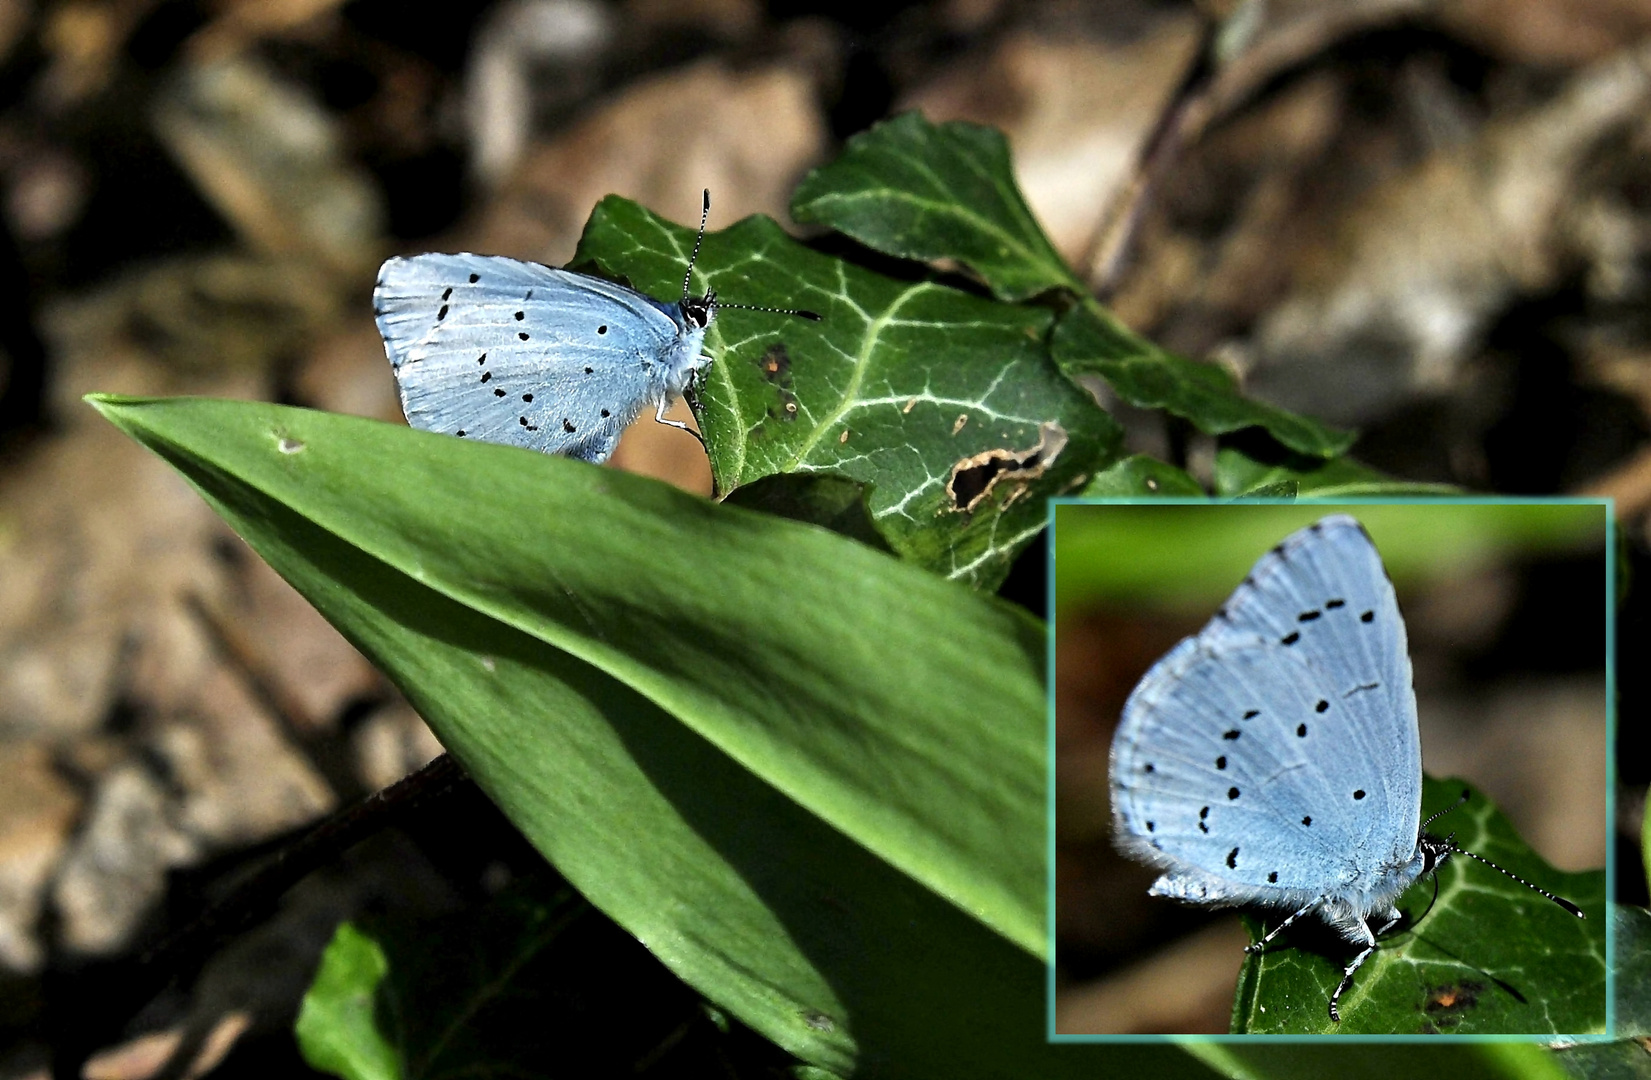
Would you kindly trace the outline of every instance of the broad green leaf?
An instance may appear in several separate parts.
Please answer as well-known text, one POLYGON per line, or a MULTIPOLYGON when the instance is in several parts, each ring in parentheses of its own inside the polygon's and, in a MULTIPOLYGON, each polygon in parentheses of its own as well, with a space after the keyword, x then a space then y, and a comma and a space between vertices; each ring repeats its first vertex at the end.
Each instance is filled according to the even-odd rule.
POLYGON ((1453 1080, 1565 1080, 1565 1073, 1549 1051, 1539 1045, 1515 1043, 1432 1043, 1425 1045, 1359 1043, 1355 1048, 1332 1040, 1281 1044, 1241 1040, 1194 1043, 1190 1049, 1200 1059, 1234 1080, 1361 1080, 1392 1080, 1396 1077, 1438 1077, 1453 1080))
POLYGON ((998 130, 960 121, 932 125, 917 112, 907 112, 851 137, 836 160, 811 172, 795 191, 790 212, 797 222, 825 224, 875 250, 903 258, 928 261, 949 257, 973 269, 999 299, 1017 301, 1060 287, 1081 294, 1086 290, 1054 249, 1015 184, 1007 141, 998 130))
MULTIPOLYGON (((1131 331, 1099 304, 1088 300, 1067 311, 1055 329, 1052 345, 1054 359, 1069 376, 1100 375, 1123 400, 1141 408, 1160 408, 1186 419, 1207 434, 1220 435, 1253 427, 1260 427, 1285 447, 1311 457, 1328 458, 1344 453, 1352 444, 1356 435, 1242 396, 1231 374, 1216 364, 1198 362, 1169 353, 1131 331)), ((1221 490, 1221 494, 1241 493, 1221 490)))
POLYGON ((1425 483, 1395 479, 1347 458, 1326 461, 1306 456, 1283 453, 1251 443, 1243 447, 1225 446, 1217 451, 1215 471, 1216 493, 1225 496, 1254 495, 1282 484, 1294 484, 1300 497, 1327 498, 1348 498, 1417 495, 1461 495, 1460 489, 1445 484, 1425 483))
MULTIPOLYGON (((1047 311, 987 301, 929 281, 898 281, 811 251, 791 239, 768 218, 753 217, 706 237, 695 270, 696 289, 713 289, 731 303, 807 307, 824 316, 819 324, 755 311, 723 310, 707 332, 707 348, 717 359, 700 390, 698 413, 717 490, 723 494, 771 475, 826 472, 871 486, 869 509, 879 531, 900 556, 980 589, 996 588, 1018 552, 1044 527, 1043 498, 1064 493, 1113 459, 1122 436, 1119 426, 1053 366, 1043 345, 1052 318, 1047 311)), ((577 257, 658 297, 676 295, 695 235, 623 199, 608 197, 591 214, 577 257)))
MULTIPOLYGON (((695 988, 786 1050, 824 1069, 900 1075, 1093 1075, 1097 1058, 1044 1045, 1044 755, 1041 628, 1016 611, 822 529, 706 502, 650 480, 512 448, 467 442, 364 420, 268 405, 202 400, 152 401, 94 398, 104 415, 172 463, 250 544, 397 683, 466 770, 567 880, 695 988)), ((1175 1077, 1209 1075, 1175 1050, 1141 1048, 1121 1058, 1175 1077)))
MULTIPOLYGON (((1235 1034, 1504 1034, 1579 1035, 1604 1033, 1606 1020, 1605 953, 1608 928, 1604 871, 1570 874, 1553 870, 1523 843, 1504 817, 1475 792, 1470 802, 1435 824, 1465 848, 1579 905, 1588 917, 1580 920, 1534 892, 1472 860, 1458 856, 1441 869, 1438 899, 1426 913, 1434 890, 1430 881, 1417 882, 1397 902, 1407 921, 1384 937, 1341 1000, 1341 1023, 1330 1022, 1326 1004, 1354 950, 1329 932, 1289 930, 1261 954, 1246 957, 1232 1014, 1235 1034)), ((1424 786, 1423 818, 1452 804, 1468 784, 1428 779, 1424 786)), ((1260 936, 1261 921, 1248 916, 1253 941, 1260 936)))
POLYGON ((340 925, 322 955, 320 967, 302 1001, 294 1032, 304 1059, 314 1069, 350 1080, 403 1080, 402 1060, 375 1018, 375 997, 389 967, 380 944, 347 922, 340 925))
POLYGON ((1096 498, 1142 496, 1204 496, 1204 490, 1190 475, 1173 466, 1143 454, 1136 454, 1121 460, 1095 475, 1078 494, 1084 498, 1096 498))

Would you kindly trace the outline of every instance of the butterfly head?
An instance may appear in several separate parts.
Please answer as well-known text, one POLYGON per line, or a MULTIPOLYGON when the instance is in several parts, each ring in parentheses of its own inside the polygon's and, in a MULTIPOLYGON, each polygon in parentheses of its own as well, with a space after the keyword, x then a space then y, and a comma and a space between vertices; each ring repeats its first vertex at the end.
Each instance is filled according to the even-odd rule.
POLYGON ((702 296, 685 296, 679 306, 684 321, 690 329, 703 330, 714 320, 718 306, 716 294, 713 289, 702 296))
POLYGON ((1442 838, 1431 834, 1423 833, 1418 839, 1418 849, 1422 857, 1422 865, 1420 875, 1424 877, 1434 872, 1448 860, 1450 856, 1460 850, 1454 843, 1454 833, 1442 838))
MULTIPOLYGON (((1534 884, 1480 855, 1462 848, 1455 844, 1454 833, 1442 838, 1424 832, 1419 836, 1418 847, 1423 859, 1423 875, 1431 872, 1455 854, 1461 854, 1495 870, 1514 881, 1542 895, 1578 918, 1586 917, 1577 905, 1534 884)), ((1423 823, 1423 829, 1438 817, 1466 803, 1471 794, 1465 789, 1455 804, 1435 814, 1423 823)))
POLYGON ((708 290, 704 296, 698 297, 690 295, 690 287, 693 271, 704 237, 709 208, 709 192, 707 188, 703 193, 701 223, 683 280, 683 295, 679 305, 685 323, 692 329, 704 329, 713 321, 719 308, 723 306, 739 309, 797 316, 812 321, 821 321, 821 316, 809 310, 734 304, 720 305, 714 290, 708 290))

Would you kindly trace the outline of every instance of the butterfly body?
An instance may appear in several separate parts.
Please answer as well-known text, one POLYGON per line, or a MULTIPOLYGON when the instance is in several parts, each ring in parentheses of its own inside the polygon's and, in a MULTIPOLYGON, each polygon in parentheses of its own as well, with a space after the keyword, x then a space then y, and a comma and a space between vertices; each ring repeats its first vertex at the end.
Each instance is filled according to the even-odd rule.
POLYGON ((650 405, 660 414, 711 359, 703 354, 704 333, 717 311, 714 295, 664 303, 629 288, 586 275, 507 258, 460 253, 391 258, 383 265, 375 292, 375 312, 408 421, 414 427, 464 437, 511 444, 599 463, 610 456, 626 426, 650 405))

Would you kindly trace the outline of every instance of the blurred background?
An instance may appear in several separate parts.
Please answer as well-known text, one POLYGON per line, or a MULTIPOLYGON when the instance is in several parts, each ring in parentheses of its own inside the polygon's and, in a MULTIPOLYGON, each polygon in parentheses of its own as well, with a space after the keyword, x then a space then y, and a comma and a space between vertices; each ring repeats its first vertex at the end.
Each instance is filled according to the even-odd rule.
MULTIPOLYGON (((196 911, 214 883, 334 808, 403 774, 439 751, 412 710, 173 475, 78 401, 86 391, 252 397, 397 420, 399 409, 369 308, 375 267, 392 253, 465 249, 562 263, 596 200, 615 191, 688 223, 710 187, 713 229, 754 211, 785 219, 790 187, 855 132, 902 109, 996 125, 1008 133, 1024 192, 1057 245, 1129 324, 1170 348, 1229 366, 1255 395, 1363 431, 1356 455, 1396 475, 1503 493, 1610 493, 1629 532, 1624 582, 1638 581, 1651 488, 1651 262, 1651 0, 940 0, 858 6, 772 0, 520 0, 440 6, 377 0, 0 0, 0 1077, 58 1071, 114 1079, 183 1070, 302 1071, 286 1031, 317 951, 339 917, 366 909, 451 906, 531 863, 484 804, 447 815, 288 900, 276 922, 140 1012, 97 1004, 147 942, 196 911)), ((614 463, 704 492, 709 474, 693 440, 649 422, 628 437, 614 463)), ((1641 664, 1623 668, 1622 836, 1636 830, 1646 781, 1641 664)), ((1131 444, 1208 476, 1215 444, 1160 414, 1117 408, 1131 444)), ((1042 546, 1029 550, 1008 594, 1041 610, 1042 546)), ((1624 657, 1644 655, 1647 606, 1630 590, 1621 624, 1624 657)), ((1192 623, 1144 631, 1129 649, 1146 664, 1192 623)))
MULTIPOLYGON (((1331 512, 1352 512, 1368 529, 1394 582, 1409 640, 1426 772, 1465 780, 1506 814, 1522 839, 1555 868, 1572 872, 1602 868, 1613 837, 1607 812, 1606 513, 1600 504, 1385 506, 1061 506, 1055 536, 1057 1031, 1141 1033, 1226 1032, 1247 933, 1234 910, 1204 911, 1146 895, 1159 872, 1119 855, 1113 848, 1108 763, 1114 730, 1126 699, 1147 670, 1182 637, 1198 632, 1261 555, 1296 530, 1331 512)), ((1644 893, 1644 873, 1632 861, 1618 872, 1633 893, 1644 893)), ((1450 832, 1447 817, 1433 831, 1450 832)))

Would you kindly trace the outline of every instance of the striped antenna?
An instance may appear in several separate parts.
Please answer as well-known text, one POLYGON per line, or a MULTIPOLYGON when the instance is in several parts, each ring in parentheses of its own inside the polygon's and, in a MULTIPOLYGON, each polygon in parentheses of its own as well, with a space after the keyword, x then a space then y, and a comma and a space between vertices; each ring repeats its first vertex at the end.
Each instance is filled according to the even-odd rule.
MULTIPOLYGON (((714 307, 720 309, 734 309, 755 311, 796 316, 815 322, 822 321, 822 316, 809 310, 782 308, 726 303, 716 299, 714 292, 707 295, 714 307)), ((702 218, 695 244, 684 278, 683 289, 683 302, 689 301, 691 276, 701 248, 707 222, 710 203, 709 189, 703 189, 702 218)))

